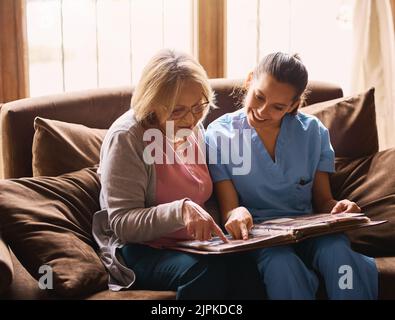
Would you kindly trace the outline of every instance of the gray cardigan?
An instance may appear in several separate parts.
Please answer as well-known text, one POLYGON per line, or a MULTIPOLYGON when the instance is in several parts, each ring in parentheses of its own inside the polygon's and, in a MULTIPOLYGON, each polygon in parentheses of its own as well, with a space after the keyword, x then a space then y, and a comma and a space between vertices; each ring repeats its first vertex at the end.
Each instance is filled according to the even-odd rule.
POLYGON ((168 203, 156 205, 155 200, 156 182, 155 165, 146 164, 143 159, 144 142, 143 138, 144 130, 140 124, 136 122, 131 109, 114 122, 106 135, 101 148, 100 161, 98 172, 101 182, 100 205, 102 209, 94 214, 93 221, 93 235, 99 247, 99 254, 102 261, 109 273, 109 289, 115 291, 130 287, 135 281, 134 271, 126 267, 121 257, 117 254, 116 249, 127 243, 135 243, 153 240, 183 227, 182 208, 183 202, 187 199, 182 199, 168 203))

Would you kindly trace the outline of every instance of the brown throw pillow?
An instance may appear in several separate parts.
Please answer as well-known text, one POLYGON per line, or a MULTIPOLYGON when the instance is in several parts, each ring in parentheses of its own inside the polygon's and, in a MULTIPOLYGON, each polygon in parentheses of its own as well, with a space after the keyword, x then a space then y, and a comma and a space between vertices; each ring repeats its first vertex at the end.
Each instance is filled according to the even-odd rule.
POLYGON ((370 156, 357 159, 336 159, 336 173, 331 176, 331 184, 335 199, 348 199, 356 202, 367 215, 374 220, 388 220, 387 223, 377 226, 359 229, 348 232, 351 242, 356 250, 365 254, 373 256, 378 256, 395 255, 395 176, 391 173, 395 172, 395 149, 389 149, 370 156))
POLYGON ((355 96, 342 98, 314 104, 303 108, 300 112, 311 114, 317 116, 329 130, 332 145, 335 151, 336 157, 357 158, 374 154, 379 151, 375 110, 374 91, 374 87, 366 92, 355 96))
POLYGON ((35 131, 32 150, 33 158, 32 162, 33 176, 57 176, 66 173, 71 172, 95 165, 99 163, 99 158, 101 145, 107 130, 90 128, 83 125, 52 120, 45 119, 37 117, 34 122, 35 131))
POLYGON ((57 177, 43 177, 0 180, 0 231, 4 240, 8 244, 22 264, 37 281, 43 274, 38 272, 41 265, 49 265, 53 272, 53 289, 57 295, 68 297, 79 297, 94 293, 107 287, 107 274, 104 267, 95 251, 96 246, 91 233, 92 215, 100 209, 99 202, 100 183, 95 169, 87 168, 82 170, 57 177))

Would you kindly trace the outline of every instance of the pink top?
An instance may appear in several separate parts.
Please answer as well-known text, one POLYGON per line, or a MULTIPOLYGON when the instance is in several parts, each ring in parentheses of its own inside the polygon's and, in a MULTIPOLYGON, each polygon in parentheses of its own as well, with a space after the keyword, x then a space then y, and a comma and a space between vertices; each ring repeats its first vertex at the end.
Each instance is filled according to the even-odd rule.
MULTIPOLYGON (((167 148, 168 158, 164 153, 163 164, 155 163, 156 177, 156 203, 157 205, 187 198, 198 204, 204 208, 204 204, 210 197, 212 193, 212 181, 206 163, 198 163, 198 157, 205 159, 204 155, 199 144, 195 133, 188 137, 188 148, 194 148, 194 156, 183 163, 178 163, 176 158, 180 159, 181 152, 184 150, 184 157, 187 153, 187 149, 182 147, 174 150, 170 142, 164 139, 164 150, 167 148), (166 163, 165 159, 175 159, 170 163, 166 163)), ((193 240, 187 233, 186 228, 182 228, 153 241, 145 242, 145 244, 158 248, 170 245, 178 240, 193 240)))

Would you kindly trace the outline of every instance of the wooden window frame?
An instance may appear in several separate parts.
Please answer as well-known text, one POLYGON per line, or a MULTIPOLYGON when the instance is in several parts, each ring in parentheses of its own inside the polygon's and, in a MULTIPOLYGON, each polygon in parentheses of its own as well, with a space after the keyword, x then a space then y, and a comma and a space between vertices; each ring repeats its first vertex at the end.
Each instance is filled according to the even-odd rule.
POLYGON ((195 0, 194 6, 196 14, 195 18, 196 24, 196 36, 195 34, 196 44, 194 54, 205 69, 210 79, 211 78, 219 78, 226 77, 226 29, 226 0, 195 0))

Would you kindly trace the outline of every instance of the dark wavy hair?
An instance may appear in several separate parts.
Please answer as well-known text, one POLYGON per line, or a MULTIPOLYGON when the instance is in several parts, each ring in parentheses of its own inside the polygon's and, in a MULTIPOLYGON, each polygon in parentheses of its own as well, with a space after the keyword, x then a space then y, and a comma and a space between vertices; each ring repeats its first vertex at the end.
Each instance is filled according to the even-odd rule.
POLYGON ((306 93, 307 95, 306 89, 308 82, 308 72, 305 66, 302 62, 298 54, 291 55, 283 52, 277 52, 266 55, 256 67, 253 72, 254 79, 258 80, 264 73, 268 74, 274 77, 277 81, 288 84, 294 87, 296 91, 295 96, 293 100, 294 102, 300 99, 300 103, 293 113, 296 113, 299 107, 305 103, 306 93))
MULTIPOLYGON (((291 55, 283 52, 275 52, 265 56, 253 70, 253 77, 256 81, 265 73, 274 77, 277 81, 288 84, 294 87, 296 92, 293 102, 300 100, 300 102, 296 108, 292 112, 292 114, 296 114, 299 108, 305 104, 306 97, 308 93, 307 87, 308 81, 308 72, 306 68, 298 54, 291 55)), ((240 105, 245 97, 248 88, 245 86, 241 88, 235 88, 233 93, 239 100, 240 105)))

